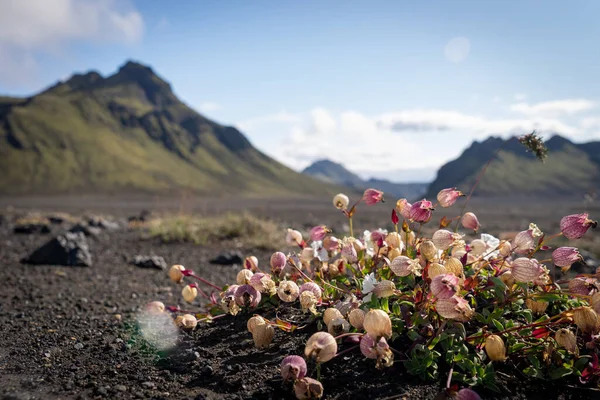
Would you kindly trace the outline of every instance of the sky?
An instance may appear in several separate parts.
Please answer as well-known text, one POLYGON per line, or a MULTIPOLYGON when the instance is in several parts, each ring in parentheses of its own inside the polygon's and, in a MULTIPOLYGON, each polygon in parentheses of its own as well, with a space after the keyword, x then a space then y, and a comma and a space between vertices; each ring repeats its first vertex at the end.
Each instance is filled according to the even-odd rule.
POLYGON ((293 1, 191 1, 169 2, 152 0, 5 0, 0 2, 0 94, 28 96, 76 72, 97 71, 106 76, 131 59, 148 65, 166 80, 185 103, 217 122, 238 127, 257 148, 298 171, 323 157, 340 163, 363 177, 379 177, 401 182, 432 180, 439 166, 459 156, 474 140, 483 140, 491 135, 506 137, 538 130, 545 139, 557 133, 579 142, 600 139, 600 52, 597 47, 600 40, 600 0, 554 1, 515 0, 293 1))

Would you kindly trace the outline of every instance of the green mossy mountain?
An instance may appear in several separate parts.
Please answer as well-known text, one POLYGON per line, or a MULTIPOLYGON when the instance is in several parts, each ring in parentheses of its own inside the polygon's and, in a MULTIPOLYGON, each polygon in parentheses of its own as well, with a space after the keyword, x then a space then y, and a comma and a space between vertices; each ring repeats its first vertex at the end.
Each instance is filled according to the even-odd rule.
POLYGON ((555 135, 546 142, 548 156, 544 164, 538 160, 521 145, 516 137, 505 140, 494 136, 482 142, 475 142, 456 159, 447 163, 440 168, 434 181, 430 184, 427 196, 433 199, 442 188, 457 187, 467 193, 474 183, 478 174, 500 147, 501 149, 483 176, 475 194, 482 196, 504 195, 515 196, 570 196, 597 192, 600 185, 600 142, 592 142, 581 144, 574 143, 563 137, 555 135))
POLYGON ((29 98, 0 97, 0 194, 160 192, 166 192, 176 189, 188 189, 197 193, 217 196, 231 194, 255 195, 330 194, 339 189, 287 168, 259 151, 237 129, 213 122, 190 108, 175 96, 170 86, 149 67, 129 61, 111 76, 105 77, 94 71, 75 75, 29 98))

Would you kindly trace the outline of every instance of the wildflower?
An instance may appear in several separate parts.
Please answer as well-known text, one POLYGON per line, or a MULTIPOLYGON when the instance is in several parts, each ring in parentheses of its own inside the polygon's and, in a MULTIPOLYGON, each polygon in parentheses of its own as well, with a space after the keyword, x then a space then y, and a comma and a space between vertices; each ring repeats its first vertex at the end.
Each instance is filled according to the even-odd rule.
POLYGON ((471 253, 474 256, 479 256, 484 254, 486 249, 486 245, 484 241, 480 239, 475 239, 470 243, 471 253))
POLYGON ((596 292, 592 297, 591 301, 591 305, 596 312, 599 313, 600 311, 600 292, 596 292))
POLYGON ((468 388, 463 388, 457 392, 455 396, 456 400, 482 400, 480 396, 474 391, 468 388))
POLYGON ((221 305, 224 310, 232 315, 236 315, 241 310, 235 301, 235 293, 239 286, 240 285, 231 285, 225 292, 221 293, 222 300, 221 301, 221 305))
POLYGON ((383 196, 384 192, 371 188, 366 190, 365 191, 363 195, 363 201, 368 205, 373 205, 384 201, 383 196))
POLYGON ((270 259, 271 271, 274 275, 279 275, 285 266, 287 261, 286 262, 286 257, 284 253, 280 252, 277 252, 273 253, 270 259))
POLYGON ((348 318, 351 325, 358 330, 359 330, 363 329, 364 319, 366 313, 362 310, 357 308, 358 309, 354 309, 349 313, 348 318))
POLYGON ((343 320, 343 316, 341 313, 338 309, 334 307, 330 307, 325 310, 323 314, 323 322, 327 325, 333 320, 338 318, 342 318, 343 320))
POLYGON ((460 260, 454 257, 449 257, 446 261, 444 265, 445 268, 448 273, 451 273, 460 278, 461 277, 463 276, 464 270, 463 264, 460 261, 460 260))
POLYGON ((377 281, 374 273, 369 273, 371 274, 368 274, 364 277, 363 282, 362 294, 366 296, 363 297, 363 301, 367 302, 371 301, 372 293, 377 283, 377 281))
POLYGON ((252 334, 253 340, 256 348, 265 348, 272 342, 275 332, 273 326, 269 323, 265 323, 263 324, 259 324, 253 329, 252 334))
POLYGON ((591 295, 592 291, 597 290, 597 281, 592 278, 580 277, 576 277, 571 279, 568 283, 569 292, 576 294, 585 295, 591 295))
POLYGON ((197 289, 196 284, 189 284, 191 285, 186 285, 182 290, 182 296, 186 302, 190 303, 193 302, 196 297, 198 293, 197 289))
POLYGON ((149 302, 146 306, 146 311, 147 311, 152 314, 159 314, 163 313, 165 309, 165 305, 162 302, 158 301, 151 301, 153 302, 149 302))
POLYGON ((533 131, 532 133, 522 136, 518 138, 519 142, 529 151, 533 153, 539 160, 543 162, 547 156, 548 151, 542 138, 538 135, 536 131, 533 131))
POLYGON ((243 284, 238 287, 235 292, 234 297, 237 304, 242 307, 250 307, 254 308, 257 307, 261 299, 261 293, 252 286, 248 284, 243 284))
POLYGON ((373 309, 366 313, 363 323, 364 328, 367 333, 371 336, 375 338, 383 337, 390 338, 392 335, 391 324, 391 320, 389 316, 385 311, 377 309, 373 309))
POLYGON ((340 244, 340 242, 336 237, 332 236, 327 236, 323 241, 323 247, 328 251, 334 251, 338 249, 340 244))
POLYGON ((447 274, 448 272, 445 267, 444 265, 437 263, 431 263, 428 268, 427 273, 429 278, 432 279, 440 275, 447 274))
POLYGON ((474 312, 469 305, 467 301, 463 298, 456 295, 448 299, 438 299, 435 303, 435 307, 438 314, 444 318, 456 320, 462 322, 466 322, 473 316, 474 312))
POLYGON ((175 321, 176 325, 181 328, 185 330, 193 330, 197 325, 197 320, 194 315, 188 314, 186 314, 182 316, 178 316, 175 321))
POLYGON ((382 337, 377 341, 368 334, 361 336, 360 347, 361 352, 366 358, 373 359, 377 359, 377 368, 390 367, 393 363, 393 354, 390 349, 386 339, 382 337))
POLYGON ((303 284, 302 284, 299 289, 300 294, 307 291, 312 292, 315 297, 317 300, 321 298, 322 294, 321 288, 315 283, 313 282, 307 282, 303 284))
POLYGON ((307 371, 307 366, 305 360, 301 357, 296 355, 292 355, 284 358, 281 364, 281 374, 285 382, 294 381, 302 378, 306 375, 307 371))
POLYGON ((412 221, 422 223, 426 223, 431 219, 433 207, 431 202, 424 199, 414 203, 410 206, 409 217, 412 221))
POLYGON ((463 228, 470 229, 477 231, 480 227, 480 225, 478 219, 475 214, 471 212, 466 212, 463 216, 461 220, 463 228))
POLYGON ((262 273, 255 273, 251 278, 248 283, 261 293, 267 293, 272 296, 276 293, 276 284, 272 279, 270 275, 262 273))
POLYGON ((239 285, 243 285, 249 283, 253 275, 254 275, 252 271, 248 269, 243 269, 238 272, 238 273, 236 277, 236 283, 239 285))
POLYGON ((357 261, 357 251, 354 244, 352 242, 348 241, 346 243, 342 245, 342 248, 341 253, 342 257, 346 259, 349 263, 353 263, 357 261))
POLYGON ((325 236, 332 231, 329 229, 324 225, 320 225, 312 228, 310 232, 310 237, 312 241, 322 241, 325 237, 325 236))
POLYGON ((299 231, 287 228, 286 239, 286 243, 291 246, 301 246, 303 242, 302 235, 299 231))
POLYGON ((506 348, 504 343, 501 337, 497 335, 492 334, 487 337, 485 343, 485 350, 487 354, 491 361, 504 361, 506 358, 506 348))
POLYGON ((528 229, 529 230, 519 232, 513 240, 512 245, 512 251, 518 254, 526 254, 534 250, 536 245, 535 243, 534 230, 528 229))
POLYGON ((312 378, 304 377, 303 378, 296 380, 294 384, 294 391, 296 398, 300 400, 311 399, 320 399, 323 395, 323 387, 321 383, 317 380, 312 378))
POLYGON ((576 353, 578 349, 577 348, 577 342, 576 337, 573 332, 564 328, 560 328, 555 334, 554 338, 558 345, 564 348, 568 351, 572 353, 576 353))
POLYGON ((426 240, 421 244, 419 249, 421 254, 426 260, 431 261, 432 261, 437 258, 438 255, 438 251, 435 245, 432 241, 428 240, 426 240))
POLYGON ((258 259, 254 256, 248 256, 250 257, 246 257, 244 261, 244 268, 251 270, 252 272, 256 272, 256 271, 258 268, 258 259))
POLYGON ((183 281, 184 276, 185 275, 181 272, 185 270, 185 267, 182 265, 174 265, 170 268, 169 272, 169 276, 172 282, 179 283, 183 281))
POLYGON ((460 191, 455 188, 446 188, 448 189, 443 189, 438 193, 437 198, 440 205, 445 208, 450 207, 455 203, 460 196, 464 196, 464 194, 460 191))
POLYGON ((326 324, 329 333, 336 336, 347 332, 350 330, 350 324, 343 318, 336 318, 332 320, 327 324, 326 324))
POLYGON ((561 231, 566 238, 570 239, 578 239, 582 237, 587 231, 591 227, 596 229, 597 222, 589 219, 587 212, 582 214, 575 214, 566 216, 561 219, 560 224, 561 231))
POLYGON ((285 302, 295 302, 299 295, 299 288, 295 282, 285 280, 280 282, 277 289, 277 293, 280 299, 285 302))
POLYGON ((462 235, 444 229, 440 229, 435 232, 432 236, 432 241, 437 248, 444 251, 453 246, 456 242, 462 238, 462 235))
POLYGON ((597 331, 600 326, 600 319, 595 311, 591 308, 586 306, 587 307, 581 307, 573 310, 573 320, 576 325, 580 329, 584 332, 589 333, 593 333, 597 331))
POLYGON ((349 203, 349 198, 345 194, 339 193, 333 199, 333 204, 337 209, 344 210, 348 207, 349 203))
POLYGON ((420 277, 422 268, 420 264, 418 259, 411 259, 405 256, 399 256, 394 259, 390 264, 390 268, 395 275, 402 277, 413 274, 420 277))
POLYGON ((390 248, 393 249, 399 249, 401 253, 404 249, 404 244, 399 233, 395 232, 391 232, 385 237, 385 241, 390 248))
POLYGON ((300 259, 302 262, 309 263, 315 258, 315 250, 311 247, 306 247, 301 251, 300 255, 300 259))
POLYGON ((396 210, 406 219, 410 219, 410 210, 412 206, 405 198, 404 198, 397 200, 396 206, 396 210))
POLYGON ((512 275, 517 282, 533 282, 537 279, 541 277, 545 272, 541 265, 535 261, 531 259, 525 257, 521 257, 513 261, 512 266, 512 275))
POLYGON ((549 303, 544 301, 537 301, 533 299, 527 297, 526 302, 527 308, 529 308, 533 313, 538 314, 543 314, 546 310, 549 305, 549 303))
POLYGON ((301 307, 304 313, 305 312, 310 311, 311 313, 316 314, 316 304, 319 302, 313 292, 309 291, 305 291, 300 294, 300 301, 301 307))
POLYGON ((583 259, 577 248, 571 247, 560 247, 553 251, 552 256, 553 263, 558 267, 562 267, 564 271, 568 270, 571 266, 573 264, 583 259))
POLYGON ((539 237, 543 236, 543 233, 535 223, 530 223, 528 229, 532 231, 532 234, 535 239, 539 238, 539 237))
POLYGON ((335 338, 331 334, 324 332, 317 332, 310 337, 307 342, 305 348, 305 356, 309 359, 314 359, 318 363, 326 362, 332 359, 337 352, 337 343, 335 338))
POLYGON ((377 298, 382 298, 389 297, 395 294, 396 288, 394 282, 388 280, 384 280, 375 285, 375 286, 372 292, 374 293, 377 298))
POLYGON ((432 279, 430 287, 432 294, 438 299, 449 299, 457 293, 458 289, 458 277, 452 274, 442 274, 438 275, 432 279))
POLYGON ((485 253, 483 258, 486 260, 497 257, 501 251, 498 250, 500 245, 500 240, 497 238, 489 234, 481 233, 481 239, 485 244, 485 253))

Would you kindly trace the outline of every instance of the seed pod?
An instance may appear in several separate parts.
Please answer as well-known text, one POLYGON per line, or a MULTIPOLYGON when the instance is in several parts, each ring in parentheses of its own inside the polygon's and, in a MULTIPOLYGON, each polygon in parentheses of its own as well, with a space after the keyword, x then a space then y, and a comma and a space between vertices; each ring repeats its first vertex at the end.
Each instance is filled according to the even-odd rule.
POLYGON ((285 266, 287 261, 285 254, 281 252, 277 252, 273 253, 270 259, 271 271, 274 275, 279 275, 285 266))
POLYGON ((158 301, 153 301, 146 304, 146 311, 147 311, 151 314, 159 314, 163 313, 165 309, 165 306, 162 302, 158 301))
POLYGON ((253 275, 254 275, 252 271, 248 269, 243 269, 238 272, 238 273, 236 277, 236 283, 239 285, 244 285, 249 283, 253 275))
POLYGON ((317 332, 308 339, 305 349, 305 356, 310 359, 314 359, 318 363, 326 362, 332 359, 337 352, 337 343, 335 339, 331 334, 324 332, 317 332))
POLYGON ((197 288, 191 285, 187 285, 183 287, 182 291, 182 295, 185 301, 189 303, 192 303, 197 296, 198 292, 197 288))
POLYGON ((522 282, 526 283, 531 282, 540 276, 541 272, 539 266, 530 259, 525 257, 521 257, 513 261, 512 266, 512 275, 517 282, 522 282))
POLYGON ((413 260, 408 257, 404 256, 399 256, 394 259, 390 264, 390 268, 394 274, 398 276, 403 277, 407 276, 411 274, 420 275, 421 267, 418 260, 413 260))
POLYGON ((486 338, 485 345, 485 350, 487 354, 491 361, 504 361, 506 358, 506 349, 503 341, 501 337, 496 335, 490 335, 486 338))
POLYGON ((349 321, 352 326, 358 330, 362 330, 365 316, 365 312, 363 310, 356 308, 351 311, 348 316, 349 321))
POLYGON ((245 258, 244 265, 245 268, 251 270, 252 272, 256 272, 258 268, 258 261, 257 257, 253 256, 250 256, 245 258))
POLYGON ((433 263, 429 265, 428 270, 428 275, 430 279, 432 279, 439 275, 445 274, 448 272, 444 266, 438 263, 433 263))
POLYGON ((343 318, 343 316, 340 311, 336 308, 331 307, 333 308, 328 308, 324 311, 323 316, 323 321, 325 325, 327 325, 333 320, 337 318, 343 318))
POLYGON ((296 355, 292 355, 284 358, 281 364, 281 374, 285 382, 294 381, 303 378, 307 372, 307 366, 305 360, 301 357, 296 355))
POLYGON ((473 316, 474 312, 471 308, 468 303, 465 299, 455 295, 448 299, 438 299, 435 303, 436 310, 440 316, 444 318, 456 320, 462 322, 466 322, 473 316))
POLYGON ((591 308, 586 306, 587 307, 581 307, 573 310, 573 320, 576 325, 584 332, 589 333, 595 333, 600 326, 600 320, 597 313, 591 308))
POLYGON ((430 287, 432 294, 438 299, 448 299, 455 295, 458 289, 458 277, 452 274, 442 274, 438 275, 432 279, 430 287))
POLYGON ((170 280, 176 283, 179 283, 183 281, 184 276, 182 272, 183 270, 184 272, 185 268, 183 265, 172 265, 169 271, 169 276, 170 280))
POLYGON ((560 328, 555 334, 554 338, 558 345, 564 348, 568 351, 573 353, 577 353, 578 351, 577 345, 577 341, 576 337, 573 332, 564 328, 560 328))
POLYGON ((252 333, 253 340, 256 348, 266 348, 272 342, 275 332, 275 331, 272 325, 268 323, 263 324, 257 324, 252 333))
POLYGON ((403 248, 403 243, 400 235, 396 232, 391 232, 386 236, 385 241, 391 249, 398 249, 401 251, 403 248))
POLYGON ((382 337, 390 338, 392 334, 391 320, 388 314, 382 310, 374 309, 367 312, 364 319, 363 324, 365 331, 373 337, 377 338, 382 337))
POLYGON ((247 328, 250 333, 254 333, 255 330, 258 325, 263 325, 267 323, 265 319, 260 316, 256 315, 248 319, 247 324, 247 328))
POLYGON ((242 307, 249 307, 253 308, 257 306, 260 302, 261 298, 261 293, 249 284, 245 284, 238 287, 235 293, 235 300, 238 305, 242 307))
POLYGON ((302 236, 302 235, 299 231, 287 228, 286 239, 286 243, 290 246, 300 246, 303 241, 302 236))
POLYGON ((526 302, 527 307, 531 310, 536 314, 543 314, 546 310, 549 305, 549 303, 544 301, 537 301, 533 299, 527 297, 526 302))
POLYGON ((315 283, 313 282, 307 282, 303 284, 302 284, 299 289, 300 294, 301 294, 306 291, 311 291, 314 295, 317 300, 321 298, 322 294, 320 287, 315 283))
POLYGON ((395 294, 396 287, 394 283, 394 282, 388 280, 384 280, 375 285, 373 292, 377 298, 384 298, 389 297, 395 294))
POLYGON ((197 325, 197 320, 194 315, 188 314, 186 314, 182 316, 178 316, 175 321, 176 325, 181 328, 185 330, 193 330, 197 325))
POLYGON ((484 241, 480 239, 476 239, 472 241, 470 245, 471 249, 471 254, 475 256, 479 256, 484 254, 486 250, 486 245, 484 241))
POLYGON ((294 392, 297 399, 301 400, 316 399, 320 399, 323 394, 323 387, 321 383, 317 380, 308 377, 304 377, 295 381, 294 386, 294 392))
POLYGON ((464 273, 464 268, 462 262, 458 259, 454 257, 449 257, 446 261, 444 265, 445 269, 446 269, 447 273, 451 273, 458 277, 462 277, 464 273))
POLYGON ((285 302, 293 302, 297 300, 299 296, 299 288, 295 282, 285 280, 280 282, 277 291, 277 293, 280 299, 285 302))
POLYGON ((333 205, 338 209, 343 210, 347 208, 349 204, 349 198, 345 194, 339 193, 333 199, 333 205))
POLYGON ((471 212, 466 212, 463 216, 461 220, 462 226, 467 229, 471 229, 475 231, 477 231, 480 227, 479 221, 478 220, 475 214, 471 212))
POLYGON ((455 242, 455 241, 460 239, 461 236, 453 232, 444 229, 440 229, 435 232, 432 236, 432 241, 437 248, 444 251, 451 247, 455 242))
POLYGON ((591 303, 592 308, 598 313, 600 312, 600 292, 597 292, 592 296, 591 303))
POLYGON ((327 324, 328 332, 332 335, 337 336, 344 333, 348 332, 350 329, 350 324, 343 318, 336 318, 332 320, 327 324))
POLYGON ((428 241, 423 242, 420 247, 420 253, 429 261, 431 261, 437 258, 438 253, 437 249, 435 245, 432 241, 426 240, 428 241))

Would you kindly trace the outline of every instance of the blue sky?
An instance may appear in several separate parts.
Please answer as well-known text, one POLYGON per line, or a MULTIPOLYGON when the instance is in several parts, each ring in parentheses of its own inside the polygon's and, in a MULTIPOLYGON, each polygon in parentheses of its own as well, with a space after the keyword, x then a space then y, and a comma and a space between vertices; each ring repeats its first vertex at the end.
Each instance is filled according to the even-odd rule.
POLYGON ((597 46, 600 39, 600 1, 426 1, 186 1, 178 2, 97 0, 10 0, 0 3, 0 93, 28 95, 74 73, 94 69, 108 76, 129 58, 151 65, 187 104, 219 122, 239 127, 258 148, 297 170, 320 158, 332 159, 363 175, 382 177, 400 181, 430 179, 439 165, 458 156, 471 142, 492 135, 510 136, 536 128, 545 136, 558 132, 579 142, 600 138, 600 112, 598 108, 600 53, 597 46))

